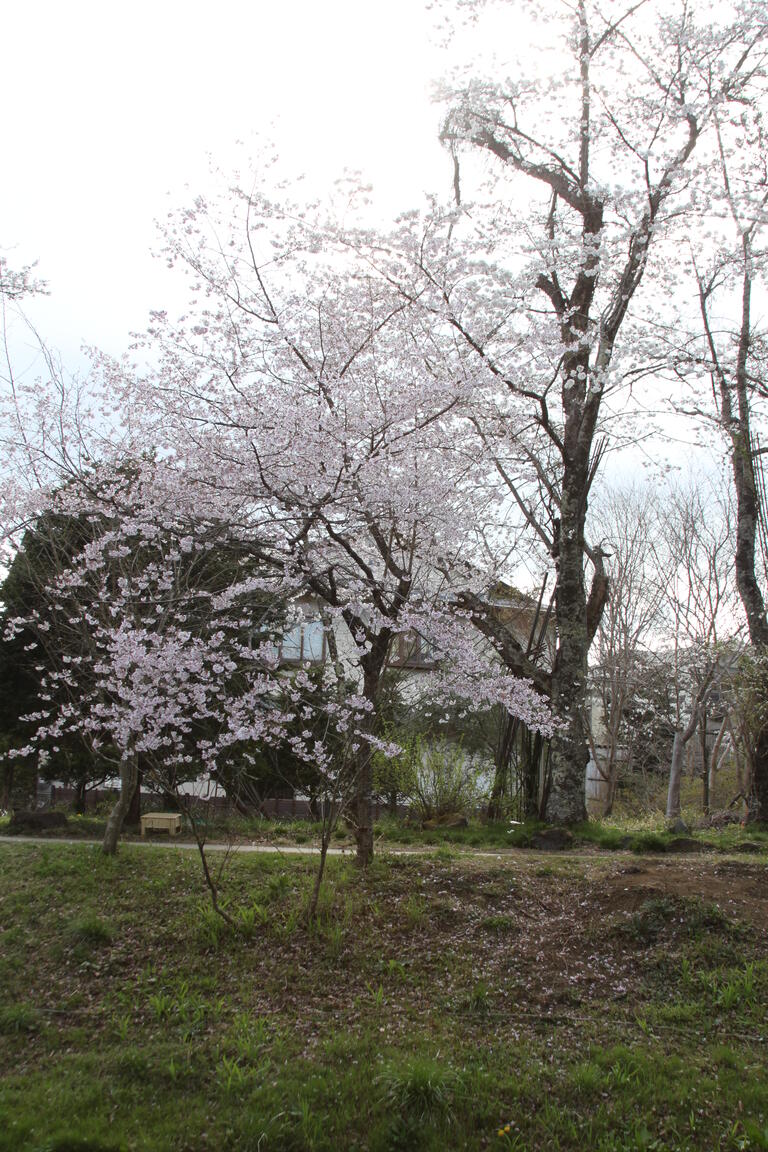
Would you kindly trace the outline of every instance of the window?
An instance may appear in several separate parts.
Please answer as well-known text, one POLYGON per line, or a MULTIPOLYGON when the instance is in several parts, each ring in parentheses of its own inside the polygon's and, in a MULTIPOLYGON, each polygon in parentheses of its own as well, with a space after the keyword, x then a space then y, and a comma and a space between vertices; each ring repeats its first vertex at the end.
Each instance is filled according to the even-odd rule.
POLYGON ((389 662, 391 666, 407 668, 432 668, 437 665, 439 657, 433 646, 423 637, 416 633, 409 631, 394 638, 390 652, 389 662))
POLYGON ((279 655, 280 663, 320 663, 324 662, 326 652, 325 635, 322 622, 318 620, 308 621, 297 623, 283 638, 280 644, 279 655))

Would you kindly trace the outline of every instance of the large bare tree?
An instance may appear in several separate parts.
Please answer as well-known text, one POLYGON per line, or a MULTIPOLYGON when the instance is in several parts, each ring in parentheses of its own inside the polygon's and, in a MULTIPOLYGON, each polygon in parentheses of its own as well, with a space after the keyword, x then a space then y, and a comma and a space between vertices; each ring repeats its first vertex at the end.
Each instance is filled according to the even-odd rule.
MULTIPOLYGON (((614 426, 608 423, 668 360, 668 344, 656 337, 675 305, 673 272, 680 235, 700 218, 696 198, 710 196, 708 164, 717 151, 717 117, 752 104, 760 96, 767 27, 764 6, 745 3, 727 24, 712 4, 638 2, 610 8, 589 0, 566 5, 500 5, 478 0, 460 6, 478 20, 490 9, 510 15, 509 42, 521 47, 506 76, 474 74, 451 85, 443 138, 454 156, 456 209, 445 221, 441 248, 436 223, 410 249, 416 271, 406 287, 450 327, 464 365, 480 362, 497 391, 486 412, 476 411, 481 436, 522 519, 548 553, 556 572, 555 617, 557 649, 552 668, 542 675, 511 637, 497 643, 509 667, 541 684, 546 678, 560 726, 552 741, 548 819, 565 822, 583 818, 587 739, 584 719, 588 653, 608 590, 602 554, 585 535, 587 505, 604 446, 616 443, 614 426)), ((481 627, 498 634, 478 601, 471 606, 481 627)), ((496 25, 494 44, 504 38, 496 25)))

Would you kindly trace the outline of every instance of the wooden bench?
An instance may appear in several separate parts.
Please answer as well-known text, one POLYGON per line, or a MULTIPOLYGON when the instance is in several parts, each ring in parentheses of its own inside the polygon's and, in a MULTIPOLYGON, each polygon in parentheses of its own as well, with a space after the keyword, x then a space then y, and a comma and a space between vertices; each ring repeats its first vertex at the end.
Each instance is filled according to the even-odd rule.
POLYGON ((181 817, 179 813, 157 812, 152 813, 146 813, 141 816, 141 837, 146 837, 147 832, 153 830, 167 830, 170 835, 178 835, 181 831, 181 817))

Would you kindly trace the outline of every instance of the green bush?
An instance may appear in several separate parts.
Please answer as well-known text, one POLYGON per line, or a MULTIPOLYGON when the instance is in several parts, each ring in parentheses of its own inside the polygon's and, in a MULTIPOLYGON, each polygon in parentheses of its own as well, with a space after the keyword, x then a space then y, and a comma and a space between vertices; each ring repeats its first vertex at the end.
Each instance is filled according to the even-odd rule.
POLYGON ((459 745, 445 740, 422 744, 420 760, 416 767, 412 793, 410 799, 416 813, 422 821, 457 813, 469 814, 476 808, 483 796, 482 769, 459 745))

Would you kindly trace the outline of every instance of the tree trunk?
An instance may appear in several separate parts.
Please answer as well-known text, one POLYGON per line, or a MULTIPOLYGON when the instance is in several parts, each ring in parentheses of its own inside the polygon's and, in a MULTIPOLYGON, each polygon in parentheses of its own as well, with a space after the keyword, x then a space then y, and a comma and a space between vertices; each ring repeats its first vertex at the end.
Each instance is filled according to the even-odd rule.
POLYGON ((494 779, 487 808, 486 814, 488 821, 496 821, 500 819, 502 814, 502 804, 504 791, 505 779, 507 772, 507 768, 502 768, 497 765, 495 769, 494 779))
POLYGON ((584 575, 583 507, 586 503, 586 476, 580 478, 575 468, 567 488, 564 482, 557 553, 558 578, 556 600, 556 614, 558 649, 552 676, 552 708, 559 725, 551 737, 551 784, 545 812, 547 821, 563 824, 586 820, 585 783, 589 754, 585 720, 588 652, 587 605, 584 575))
POLYGON ((700 744, 702 761, 702 799, 703 815, 710 815, 710 790, 709 759, 707 737, 707 713, 703 708, 699 725, 700 744))
POLYGON ((115 855, 119 838, 136 786, 138 778, 138 759, 136 753, 127 753, 121 761, 120 770, 121 791, 117 801, 110 814, 107 824, 102 845, 103 852, 108 855, 115 855))
POLYGON ((680 787, 683 771, 686 742, 684 732, 679 729, 674 734, 667 799, 666 816, 667 821, 671 823, 681 819, 680 787))
POLYGON ((748 820, 768 821, 768 727, 764 726, 759 733, 753 749, 750 800, 748 815, 748 820))
POLYGON ((320 859, 313 886, 308 909, 308 922, 311 926, 316 921, 318 903, 327 860, 327 854, 332 834, 337 822, 338 814, 338 808, 333 799, 327 808, 323 806, 323 827, 321 837, 320 859))
POLYGON ((608 816, 612 815, 618 787, 618 761, 612 751, 611 756, 611 760, 609 764, 607 781, 608 785, 608 795, 603 815, 608 816))
POLYGON ((86 811, 86 796, 87 782, 85 778, 76 779, 71 808, 74 814, 84 815, 86 811))
POLYGON ((525 727, 521 725, 519 743, 522 765, 522 784, 524 797, 523 808, 524 819, 536 819, 540 817, 540 800, 543 793, 544 783, 542 777, 547 757, 547 751, 543 738, 540 733, 533 734, 525 727))
POLYGON ((352 803, 354 823, 354 835, 356 846, 356 861, 359 866, 365 868, 372 862, 374 850, 373 833, 373 774, 371 748, 363 745, 360 750, 355 775, 355 785, 352 803))
MULTIPOLYGON (((351 806, 356 847, 356 863, 363 869, 372 862, 374 852, 373 829, 373 758, 371 746, 362 738, 356 757, 354 787, 351 806)), ((373 641, 371 651, 361 660, 363 672, 363 696, 372 706, 360 731, 374 734, 377 727, 380 680, 390 640, 383 642, 380 636, 373 641)))
MULTIPOLYGON (((722 371, 717 371, 721 400, 721 419, 731 442, 731 460, 737 503, 737 519, 735 565, 738 591, 747 617, 750 639, 758 658, 768 651, 768 615, 765 602, 756 576, 756 546, 761 516, 765 514, 758 487, 751 431, 751 397, 753 384, 750 379, 749 362, 754 334, 751 322, 751 301, 753 270, 751 229, 742 233, 743 269, 741 325, 736 360, 735 387, 722 371)), ((768 821, 768 733, 764 724, 757 734, 751 751, 752 789, 749 819, 768 821)), ((702 296, 702 309, 706 325, 706 301, 702 296)))
MULTIPOLYGON (((497 738, 494 759, 495 768, 494 779, 487 809, 487 820, 501 820, 503 814, 505 793, 512 797, 513 791, 510 778, 512 754, 516 742, 519 750, 523 750, 525 731, 518 720, 505 711, 499 714, 497 738)), ((529 649, 532 644, 529 639, 529 649)))
POLYGON ((6 761, 0 768, 0 772, 2 772, 2 792, 0 795, 0 811, 5 812, 9 810, 13 790, 14 776, 14 766, 10 761, 6 761))
MULTIPOLYGON (((686 748, 689 742, 695 733, 701 717, 700 703, 698 698, 694 705, 688 724, 685 729, 676 728, 674 735, 671 760, 666 815, 668 822, 673 823, 681 820, 680 786, 683 772, 686 748)), ((700 688, 700 693, 706 690, 706 686, 711 679, 710 675, 700 688)))
POLYGON ((128 827, 139 827, 141 819, 141 792, 142 770, 139 766, 137 769, 137 776, 136 783, 128 810, 124 822, 128 827))

